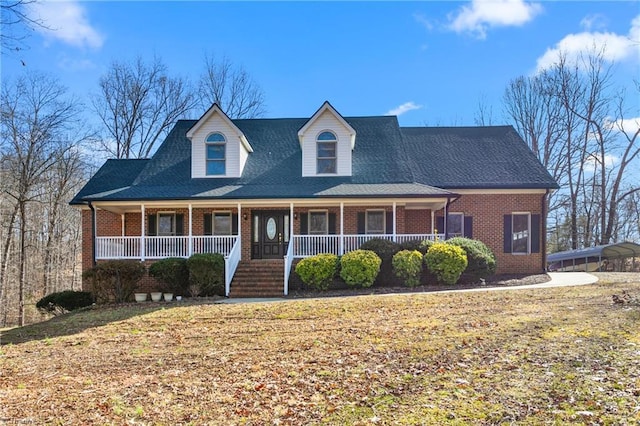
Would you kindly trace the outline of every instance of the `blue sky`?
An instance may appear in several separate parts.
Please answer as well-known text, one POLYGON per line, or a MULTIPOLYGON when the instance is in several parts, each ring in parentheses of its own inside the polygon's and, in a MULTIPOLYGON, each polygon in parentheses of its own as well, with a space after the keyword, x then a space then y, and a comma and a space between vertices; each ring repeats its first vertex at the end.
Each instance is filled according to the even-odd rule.
MULTIPOLYGON (((19 54, 3 55, 1 76, 12 78, 29 69, 51 72, 78 97, 88 102, 88 94, 97 92, 97 81, 113 59, 131 59, 138 55, 149 58, 157 54, 168 66, 171 73, 195 79, 201 71, 204 53, 225 55, 234 62, 243 65, 265 92, 267 117, 308 117, 327 99, 345 116, 397 113, 401 125, 472 125, 480 98, 493 107, 494 124, 502 123, 500 100, 508 81, 519 76, 532 74, 552 61, 560 46, 571 53, 605 42, 609 55, 616 62, 615 83, 630 87, 633 79, 640 77, 640 2, 610 1, 523 2, 519 0, 498 0, 489 2, 184 2, 145 1, 141 2, 49 2, 38 5, 32 10, 33 16, 42 18, 55 31, 37 31, 28 39, 29 49, 19 54)), ((640 108, 640 98, 628 101, 635 112, 640 108)))

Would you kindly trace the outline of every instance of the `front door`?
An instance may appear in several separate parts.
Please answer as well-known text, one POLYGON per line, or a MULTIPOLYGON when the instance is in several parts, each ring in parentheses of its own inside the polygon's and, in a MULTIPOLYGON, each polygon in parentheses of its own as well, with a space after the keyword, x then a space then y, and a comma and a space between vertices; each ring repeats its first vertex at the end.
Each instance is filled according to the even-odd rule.
POLYGON ((252 253, 252 257, 258 259, 282 259, 286 253, 289 240, 289 211, 254 211, 252 225, 253 226, 252 233, 254 237, 252 253))

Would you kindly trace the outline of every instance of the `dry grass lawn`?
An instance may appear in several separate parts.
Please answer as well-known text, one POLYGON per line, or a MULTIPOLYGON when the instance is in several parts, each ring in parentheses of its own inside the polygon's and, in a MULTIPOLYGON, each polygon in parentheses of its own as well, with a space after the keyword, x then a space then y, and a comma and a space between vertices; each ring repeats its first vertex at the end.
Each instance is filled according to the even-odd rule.
POLYGON ((0 424, 232 424, 384 424, 609 424, 634 425, 640 422, 640 282, 597 284, 583 287, 456 294, 432 294, 330 298, 241 305, 213 304, 130 305, 117 308, 101 308, 59 317, 47 322, 3 332, 0 350, 0 424), (611 297, 626 290, 629 296, 617 305, 611 297))

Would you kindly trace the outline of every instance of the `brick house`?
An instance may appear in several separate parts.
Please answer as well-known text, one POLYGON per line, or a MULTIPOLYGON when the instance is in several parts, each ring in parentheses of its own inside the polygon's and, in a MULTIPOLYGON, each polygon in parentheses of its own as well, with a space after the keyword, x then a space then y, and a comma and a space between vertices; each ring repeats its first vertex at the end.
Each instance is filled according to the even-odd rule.
POLYGON ((470 127, 400 127, 395 116, 343 117, 326 101, 310 118, 232 120, 215 104, 199 120, 179 120, 151 159, 108 160, 70 203, 83 211, 83 270, 90 269, 95 262, 108 259, 133 259, 149 261, 171 256, 189 257, 192 253, 219 252, 225 256, 227 295, 286 295, 293 260, 323 252, 339 254, 356 249, 369 238, 380 237, 399 242, 464 235, 485 242, 497 255, 498 273, 539 273, 545 270, 545 209, 547 194, 558 186, 512 126, 470 127))

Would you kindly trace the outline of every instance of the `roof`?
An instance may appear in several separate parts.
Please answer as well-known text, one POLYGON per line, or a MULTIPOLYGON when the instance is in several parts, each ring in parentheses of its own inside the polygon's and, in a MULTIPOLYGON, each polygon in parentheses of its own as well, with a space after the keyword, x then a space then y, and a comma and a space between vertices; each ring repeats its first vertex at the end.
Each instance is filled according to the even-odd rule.
POLYGON ((71 204, 77 204, 91 200, 120 201, 129 200, 228 199, 345 197, 367 196, 374 197, 453 197, 457 188, 558 188, 555 182, 511 126, 487 127, 446 127, 400 128, 396 116, 376 116, 372 117, 343 117, 357 133, 357 144, 352 157, 352 176, 302 177, 302 155, 297 132, 308 122, 308 118, 260 119, 239 119, 231 121, 246 137, 254 151, 250 155, 240 178, 191 178, 191 143, 186 133, 196 124, 197 120, 179 120, 150 160, 109 160, 75 197, 71 204))
POLYGON ((585 248, 554 253, 547 256, 547 263, 553 263, 568 260, 582 260, 586 258, 618 259, 632 257, 640 257, 640 245, 632 242, 621 242, 619 243, 615 243, 585 248))

